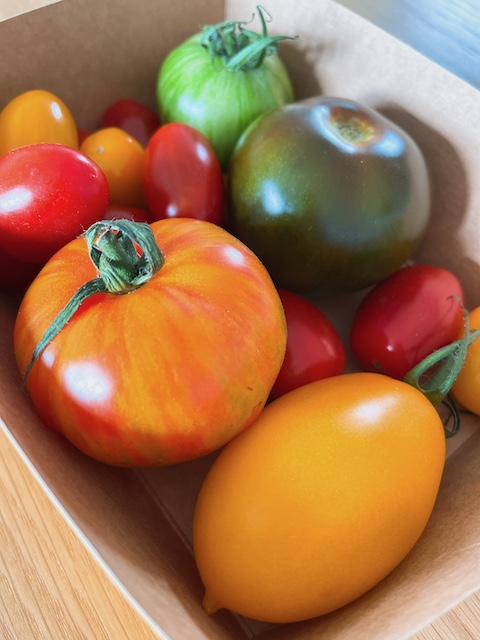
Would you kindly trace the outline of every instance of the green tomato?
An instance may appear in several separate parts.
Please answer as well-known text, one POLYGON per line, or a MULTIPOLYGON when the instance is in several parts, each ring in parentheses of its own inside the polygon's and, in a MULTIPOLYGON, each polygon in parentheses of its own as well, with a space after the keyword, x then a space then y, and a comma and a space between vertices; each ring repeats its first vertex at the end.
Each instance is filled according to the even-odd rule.
POLYGON ((268 36, 262 10, 258 8, 263 29, 261 35, 244 29, 241 23, 230 21, 216 25, 204 27, 203 31, 191 37, 170 52, 160 68, 157 80, 157 98, 160 118, 163 123, 180 122, 188 124, 199 130, 208 138, 216 153, 222 168, 226 169, 236 142, 247 126, 262 114, 294 100, 293 89, 289 75, 277 52, 277 42, 286 36, 268 36))
POLYGON ((430 217, 431 201, 429 177, 425 160, 415 141, 403 130, 374 110, 347 99, 325 97, 311 99, 285 106, 259 118, 241 136, 232 158, 228 175, 229 221, 232 232, 253 250, 265 265, 278 286, 298 292, 316 292, 326 295, 359 290, 386 278, 411 257, 424 235, 430 217))

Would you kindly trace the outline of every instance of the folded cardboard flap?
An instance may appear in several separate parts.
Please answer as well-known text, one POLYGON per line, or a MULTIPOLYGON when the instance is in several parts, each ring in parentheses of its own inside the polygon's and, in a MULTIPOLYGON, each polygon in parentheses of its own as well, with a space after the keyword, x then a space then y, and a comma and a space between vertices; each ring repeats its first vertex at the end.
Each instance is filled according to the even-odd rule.
POLYGON ((0 6, 0 22, 18 16, 22 14, 27 13, 54 3, 62 1, 63 0, 3 0, 0 6))
MULTIPOLYGON (((85 457, 41 424, 27 399, 21 394, 10 341, 16 307, 6 298, 2 298, 0 320, 0 418, 78 527, 98 551, 104 562, 160 629, 176 640, 187 638, 216 640, 255 637, 272 640, 350 639, 397 640, 409 635, 479 586, 479 527, 480 441, 477 418, 464 421, 467 444, 458 447, 450 457, 436 508, 423 537, 408 558, 381 584, 355 603, 329 616, 299 624, 271 627, 236 618, 224 612, 208 618, 200 608, 202 590, 191 553, 190 538, 191 515, 197 491, 211 459, 206 459, 166 469, 134 471, 107 468, 85 457)), ((272 16, 269 32, 300 36, 298 40, 281 43, 280 52, 291 72, 298 99, 321 93, 356 99, 378 109, 407 130, 422 148, 430 169, 433 193, 433 219, 416 259, 451 268, 464 283, 467 306, 480 304, 479 214, 480 206, 480 100, 476 90, 331 0, 271 0, 263 4, 272 16)), ((249 20, 256 10, 256 1, 229 0, 226 7, 218 0, 193 3, 152 0, 65 0, 0 24, 2 46, 0 107, 20 92, 34 88, 47 88, 66 100, 81 127, 94 127, 103 108, 114 99, 130 96, 154 106, 154 81, 162 58, 175 45, 207 24, 227 18, 249 20)))

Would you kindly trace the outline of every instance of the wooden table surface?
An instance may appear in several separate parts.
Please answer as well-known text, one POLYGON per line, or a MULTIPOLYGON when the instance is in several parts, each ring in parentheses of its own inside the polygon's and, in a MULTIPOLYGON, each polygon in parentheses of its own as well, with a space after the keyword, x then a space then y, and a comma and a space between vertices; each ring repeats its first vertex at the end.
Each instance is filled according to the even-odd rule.
MULTIPOLYGON (((0 429, 0 639, 5 640, 136 640, 156 637, 141 614, 129 605, 121 591, 107 576, 54 504, 31 468, 6 433, 0 429)), ((344 4, 406 42, 476 87, 480 88, 480 2, 469 0, 340 0, 344 4)), ((412 637, 417 640, 474 640, 480 638, 480 593, 474 593, 412 637)))

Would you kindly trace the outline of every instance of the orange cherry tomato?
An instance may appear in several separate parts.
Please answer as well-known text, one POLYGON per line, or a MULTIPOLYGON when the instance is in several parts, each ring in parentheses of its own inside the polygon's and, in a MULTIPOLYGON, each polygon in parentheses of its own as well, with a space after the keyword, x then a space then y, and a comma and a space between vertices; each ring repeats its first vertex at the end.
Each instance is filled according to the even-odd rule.
POLYGON ((61 99, 52 93, 45 90, 36 89, 22 93, 11 100, 4 108, 0 115, 0 155, 19 147, 41 142, 59 143, 78 149, 78 129, 71 111, 61 99))
POLYGON ((379 582, 408 554, 422 533, 434 506, 444 466, 446 444, 442 422, 432 403, 415 387, 382 374, 361 372, 335 376, 305 385, 280 397, 265 408, 253 424, 224 447, 208 473, 198 498, 193 525, 193 546, 197 565, 206 589, 204 608, 209 614, 222 607, 266 622, 292 622, 328 613, 354 600, 379 582))
POLYGON ((85 138, 80 147, 81 151, 100 166, 107 178, 110 188, 111 196, 110 200, 112 204, 133 207, 146 208, 146 203, 143 185, 143 165, 145 149, 136 139, 122 129, 115 127, 106 127, 98 130, 85 138))
MULTIPOLYGON (((455 400, 461 404, 464 408, 473 413, 480 416, 480 340, 475 340, 468 348, 466 359, 461 371, 456 380, 452 388, 452 394, 455 400)), ((480 330, 480 305, 469 312, 469 326, 471 330, 480 330)))

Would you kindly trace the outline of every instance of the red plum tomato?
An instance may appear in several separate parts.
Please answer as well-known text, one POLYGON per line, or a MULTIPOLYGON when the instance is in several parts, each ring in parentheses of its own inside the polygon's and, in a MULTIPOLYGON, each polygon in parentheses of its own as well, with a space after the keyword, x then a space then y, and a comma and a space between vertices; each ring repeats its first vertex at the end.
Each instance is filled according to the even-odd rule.
POLYGON ((102 114, 100 121, 100 128, 118 127, 126 132, 136 139, 143 147, 147 146, 148 142, 155 131, 159 128, 160 124, 159 116, 156 111, 144 104, 136 100, 129 98, 122 98, 109 105, 102 114))
POLYGON ((300 295, 290 291, 279 289, 279 295, 284 308, 287 324, 287 344, 284 362, 270 394, 272 400, 298 387, 314 381, 343 373, 346 363, 346 352, 340 336, 329 318, 312 302, 300 295))
POLYGON ((350 334, 350 345, 353 354, 364 370, 381 372, 400 380, 417 364, 434 351, 457 339, 463 327, 463 291, 460 283, 453 273, 441 267, 424 264, 413 264, 402 268, 370 290, 360 304, 353 319, 350 334))
POLYGON ((188 125, 180 123, 170 123, 159 128, 147 145, 144 166, 144 189, 148 207, 156 219, 183 217, 193 218, 219 224, 222 219, 224 204, 224 179, 219 163, 211 145, 205 136, 199 131, 188 125))

